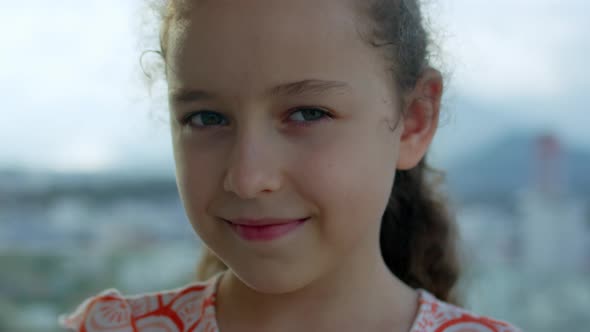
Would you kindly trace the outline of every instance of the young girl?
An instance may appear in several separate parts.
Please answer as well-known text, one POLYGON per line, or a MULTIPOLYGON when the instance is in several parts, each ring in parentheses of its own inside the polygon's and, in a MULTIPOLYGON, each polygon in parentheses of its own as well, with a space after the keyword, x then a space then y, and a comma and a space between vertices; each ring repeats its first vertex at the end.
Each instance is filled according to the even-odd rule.
POLYGON ((173 0, 166 3, 161 30, 161 54, 166 64, 172 137, 179 190, 189 221, 207 249, 199 273, 206 279, 177 289, 128 297, 112 288, 86 300, 75 312, 60 319, 62 326, 74 331, 204 331, 208 332, 345 331, 518 331, 508 323, 476 315, 453 305, 452 289, 458 277, 452 224, 445 209, 430 188, 425 155, 436 130, 443 86, 441 74, 428 64, 428 40, 417 1, 411 0, 173 0))

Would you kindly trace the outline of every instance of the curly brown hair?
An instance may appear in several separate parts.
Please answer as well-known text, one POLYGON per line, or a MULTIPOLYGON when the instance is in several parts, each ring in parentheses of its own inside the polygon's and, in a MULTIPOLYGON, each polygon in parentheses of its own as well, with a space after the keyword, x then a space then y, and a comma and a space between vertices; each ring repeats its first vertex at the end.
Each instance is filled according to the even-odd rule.
MULTIPOLYGON (((459 302, 454 289, 459 277, 459 266, 456 225, 448 209, 448 202, 437 190, 437 186, 442 180, 443 174, 427 166, 426 156, 411 170, 396 170, 395 179, 387 206, 382 217, 380 244, 382 255, 386 264, 393 274, 411 287, 426 289, 441 300, 457 304, 459 302)), ((404 94, 413 89, 424 70, 430 66, 429 46, 432 42, 424 25, 424 20, 419 0, 372 0, 364 2, 359 6, 372 23, 370 37, 365 40, 375 48, 381 49, 391 65, 390 70, 398 89, 404 94)), ((159 39, 160 47, 158 52, 165 62, 169 28, 174 18, 182 12, 180 0, 175 1, 166 1, 159 7, 161 22, 159 39)), ((227 268, 212 252, 205 248, 197 269, 197 278, 202 281, 227 268)))

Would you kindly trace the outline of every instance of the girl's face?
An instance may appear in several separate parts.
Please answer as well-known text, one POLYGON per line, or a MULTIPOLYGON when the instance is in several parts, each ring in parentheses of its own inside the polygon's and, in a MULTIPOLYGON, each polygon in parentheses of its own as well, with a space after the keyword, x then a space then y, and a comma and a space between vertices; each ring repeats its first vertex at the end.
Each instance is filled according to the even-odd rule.
POLYGON ((399 116, 398 100, 384 57, 360 38, 362 20, 352 1, 332 0, 269 0, 217 1, 192 1, 194 5, 171 23, 168 46, 168 74, 173 142, 179 189, 189 219, 201 239, 244 283, 257 290, 271 293, 288 292, 299 288, 344 264, 356 264, 368 255, 379 255, 379 236, 380 220, 390 193, 398 160, 401 126, 391 130, 399 116), (264 228, 239 227, 227 221, 272 218, 307 221, 264 228))

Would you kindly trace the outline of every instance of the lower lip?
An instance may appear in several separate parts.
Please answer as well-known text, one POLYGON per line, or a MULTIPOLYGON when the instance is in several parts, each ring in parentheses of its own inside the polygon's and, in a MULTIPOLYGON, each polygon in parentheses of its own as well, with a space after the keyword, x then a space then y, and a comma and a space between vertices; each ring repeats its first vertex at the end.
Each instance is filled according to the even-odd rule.
POLYGON ((282 224, 259 226, 248 226, 235 224, 228 222, 231 228, 235 231, 237 235, 246 240, 251 241, 268 241, 277 239, 286 235, 294 231, 310 218, 305 219, 282 224))

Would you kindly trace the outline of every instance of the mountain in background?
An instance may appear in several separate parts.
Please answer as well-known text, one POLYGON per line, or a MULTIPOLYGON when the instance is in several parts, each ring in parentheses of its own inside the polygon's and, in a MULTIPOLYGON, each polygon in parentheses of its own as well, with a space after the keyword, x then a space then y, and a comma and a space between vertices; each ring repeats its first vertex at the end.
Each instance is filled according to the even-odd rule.
POLYGON ((520 190, 538 187, 544 183, 555 186, 558 190, 565 194, 590 198, 590 151, 566 145, 562 145, 556 137, 547 134, 525 133, 515 133, 502 138, 455 163, 447 169, 447 186, 453 196, 463 200, 499 199, 503 197, 510 199, 520 190))

